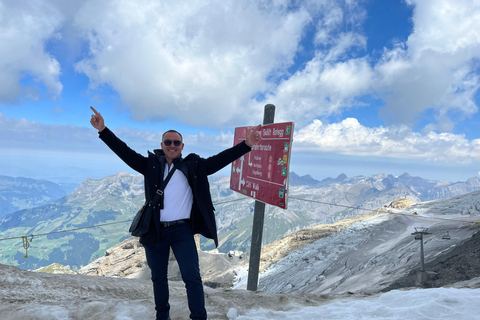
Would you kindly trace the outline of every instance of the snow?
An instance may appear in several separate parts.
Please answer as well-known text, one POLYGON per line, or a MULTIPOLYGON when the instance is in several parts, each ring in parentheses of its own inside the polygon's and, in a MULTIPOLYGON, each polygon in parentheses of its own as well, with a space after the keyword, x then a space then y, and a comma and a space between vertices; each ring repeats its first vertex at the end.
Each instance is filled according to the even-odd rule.
POLYGON ((372 298, 358 299, 345 301, 339 300, 319 307, 301 307, 297 310, 285 312, 262 309, 249 311, 245 315, 237 317, 236 320, 273 319, 297 320, 312 319, 344 320, 349 319, 420 319, 474 319, 480 310, 480 305, 477 300, 480 296, 480 289, 465 289, 442 288, 424 290, 420 289, 408 291, 392 291, 372 298))
MULTIPOLYGON (((455 288, 396 290, 381 294, 365 295, 310 295, 298 293, 264 292, 254 292, 243 290, 205 288, 207 309, 210 319, 237 320, 266 319, 302 319, 426 319, 441 319, 470 320, 480 313, 480 290, 478 277, 473 283, 477 288, 455 288)), ((154 319, 153 295, 150 280, 111 278, 74 275, 47 274, 26 271, 10 266, 0 265, 0 320, 27 319, 43 320, 84 319, 107 320, 154 319)), ((188 319, 188 310, 182 282, 170 282, 171 292, 171 319, 188 319)))

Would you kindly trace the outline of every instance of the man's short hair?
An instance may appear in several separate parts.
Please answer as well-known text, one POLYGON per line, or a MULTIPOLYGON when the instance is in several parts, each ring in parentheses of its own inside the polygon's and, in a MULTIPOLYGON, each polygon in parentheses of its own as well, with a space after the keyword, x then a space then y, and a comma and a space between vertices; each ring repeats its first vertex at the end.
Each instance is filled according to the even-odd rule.
POLYGON ((163 133, 162 138, 162 142, 165 135, 166 134, 171 132, 179 134, 181 138, 182 143, 183 142, 183 138, 180 132, 179 132, 175 130, 171 129, 163 133))

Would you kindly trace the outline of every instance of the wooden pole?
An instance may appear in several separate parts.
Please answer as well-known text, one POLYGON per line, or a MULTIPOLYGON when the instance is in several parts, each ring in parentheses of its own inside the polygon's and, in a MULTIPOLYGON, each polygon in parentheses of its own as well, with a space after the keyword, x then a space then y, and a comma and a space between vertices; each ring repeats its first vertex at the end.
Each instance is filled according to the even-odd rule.
MULTIPOLYGON (((252 232, 251 246, 250 250, 248 278, 247 285, 247 290, 253 291, 257 291, 258 284, 260 260, 263 234, 265 209, 265 203, 256 200, 255 203, 252 232)), ((274 123, 275 107, 273 104, 266 104, 264 110, 264 116, 263 125, 271 124, 274 123)))

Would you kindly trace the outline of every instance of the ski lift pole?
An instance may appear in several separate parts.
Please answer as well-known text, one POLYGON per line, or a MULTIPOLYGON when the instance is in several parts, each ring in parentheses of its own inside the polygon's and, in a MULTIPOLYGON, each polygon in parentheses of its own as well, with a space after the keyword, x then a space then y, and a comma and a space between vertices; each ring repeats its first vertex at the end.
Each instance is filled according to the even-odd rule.
POLYGON ((424 254, 423 235, 432 234, 428 232, 428 228, 419 227, 415 227, 415 232, 411 234, 415 236, 415 240, 420 240, 420 270, 421 272, 425 272, 424 261, 424 254))
POLYGON ((425 272, 424 261, 424 251, 423 238, 423 234, 421 234, 420 245, 420 270, 421 272, 425 272))
MULTIPOLYGON (((249 267, 247 285, 247 290, 252 291, 257 291, 258 284, 260 260, 264 225, 265 203, 256 200, 255 202, 252 232, 252 236, 249 261, 249 267)), ((271 124, 274 122, 275 108, 274 104, 267 104, 264 108, 264 114, 263 125, 271 124)))

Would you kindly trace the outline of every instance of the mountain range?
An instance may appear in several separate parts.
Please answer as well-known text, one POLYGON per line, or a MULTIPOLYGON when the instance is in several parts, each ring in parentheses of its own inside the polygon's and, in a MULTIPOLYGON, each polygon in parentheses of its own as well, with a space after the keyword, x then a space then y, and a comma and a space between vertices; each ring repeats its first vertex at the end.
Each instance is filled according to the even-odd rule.
MULTIPOLYGON (((259 291, 243 290, 248 268, 248 254, 201 252, 200 265, 205 286, 205 297, 210 319, 221 319, 427 319, 431 320, 446 319, 470 320, 478 318, 480 288, 480 190, 451 198, 416 203, 406 198, 394 200, 388 205, 350 219, 300 230, 263 247, 259 291), (425 271, 421 271, 421 243, 424 243, 425 271), (417 240, 419 231, 424 233, 423 240, 417 240), (215 272, 214 279, 208 276, 215 272)), ((95 277, 82 274, 48 274, 58 272, 71 273, 71 269, 56 265, 31 272, 0 264, 0 314, 3 319, 68 319, 145 319, 154 317, 153 290, 143 251, 136 238, 131 237, 106 251, 105 255, 82 269, 82 273, 100 275, 95 277), (141 277, 124 278, 135 273, 141 277)), ((169 269, 170 302, 172 319, 188 319, 184 283, 169 269)))
MULTIPOLYGON (((35 269, 49 265, 55 262, 64 265, 70 265, 73 270, 77 270, 105 254, 106 250, 130 237, 128 230, 130 220, 143 203, 143 176, 122 172, 102 179, 87 179, 73 192, 50 203, 14 212, 0 220, 0 234, 2 239, 29 235, 28 259, 22 244, 22 239, 0 241, 0 263, 14 265, 24 269, 35 269)), ((411 176, 406 173, 398 177, 382 174, 367 177, 359 176, 349 178, 344 175, 319 181, 307 176, 301 177, 290 172, 289 204, 287 210, 266 205, 263 241, 264 246, 293 232, 320 224, 329 224, 359 215, 390 204, 394 199, 407 198, 414 202, 419 202, 445 198, 480 190, 480 180, 474 177, 463 182, 433 181, 411 176)), ((219 175, 210 177, 210 187, 216 210, 216 217, 220 243, 218 250, 224 253, 234 250, 249 251, 254 201, 229 189, 229 177, 219 175)), ((214 249, 213 241, 201 238, 201 247, 204 251, 214 249)))
POLYGON ((35 207, 52 202, 66 195, 67 193, 63 187, 53 182, 45 180, 40 180, 21 177, 12 177, 0 175, 0 219, 9 214, 21 210, 35 207))
POLYGON ((128 230, 128 222, 144 201, 143 177, 123 172, 118 174, 101 179, 87 179, 73 192, 53 202, 33 208, 21 210, 8 215, 0 221, 0 230, 1 238, 9 238, 29 235, 30 244, 28 258, 26 258, 21 239, 10 240, 0 242, 1 255, 0 259, 4 263, 18 266, 25 269, 34 269, 49 265, 53 262, 57 262, 63 265, 71 265, 73 270, 103 255, 107 249, 129 237, 128 230), (80 229, 73 232, 64 232, 64 230, 80 229), (100 227, 88 228, 100 224, 105 224, 100 227), (39 236, 30 237, 30 235, 43 235, 39 236))

